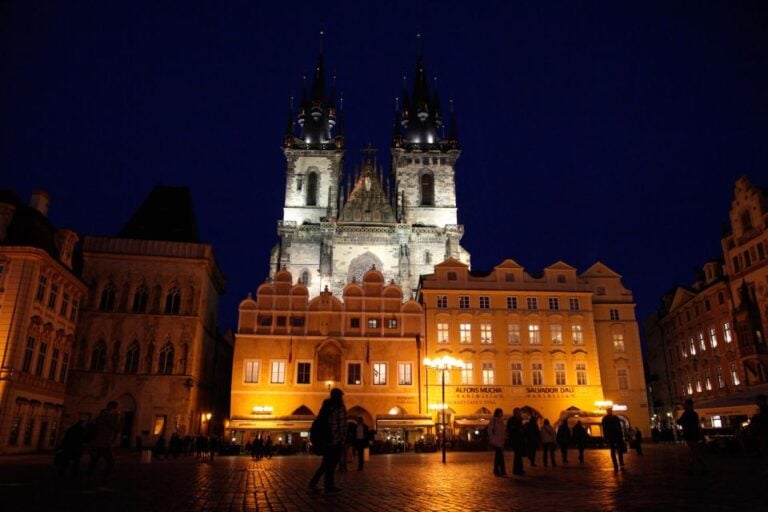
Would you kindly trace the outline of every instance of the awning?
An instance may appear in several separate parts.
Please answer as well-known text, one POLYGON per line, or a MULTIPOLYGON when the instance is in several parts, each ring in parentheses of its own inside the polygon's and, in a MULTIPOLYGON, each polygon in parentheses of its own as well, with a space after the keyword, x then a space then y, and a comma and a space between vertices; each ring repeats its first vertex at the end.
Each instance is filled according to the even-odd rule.
POLYGON ((231 420, 228 428, 236 430, 261 430, 300 431, 309 430, 313 420, 283 420, 272 418, 268 419, 257 419, 231 420))
POLYGON ((463 418, 461 419, 456 419, 455 422, 458 425, 462 427, 485 427, 489 424, 489 420, 484 418, 463 418))
POLYGON ((385 418, 377 418, 376 421, 377 429, 384 428, 398 428, 421 427, 434 427, 435 423, 431 417, 389 417, 385 418))
POLYGON ((694 407, 697 413, 701 416, 752 416, 758 412, 758 408, 756 404, 756 399, 759 394, 768 394, 768 385, 762 384, 756 386, 748 387, 738 390, 729 395, 706 401, 695 402, 694 407))
POLYGON ((713 407, 697 408, 695 409, 700 416, 750 416, 750 417, 758 412, 758 407, 755 405, 734 405, 730 406, 713 407))

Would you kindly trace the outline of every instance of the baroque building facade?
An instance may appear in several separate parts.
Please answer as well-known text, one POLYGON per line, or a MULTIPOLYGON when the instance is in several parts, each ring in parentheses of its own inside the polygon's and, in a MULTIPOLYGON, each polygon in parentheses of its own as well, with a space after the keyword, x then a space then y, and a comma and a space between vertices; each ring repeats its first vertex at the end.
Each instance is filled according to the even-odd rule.
POLYGON ((326 92, 323 54, 316 65, 311 89, 304 91, 297 116, 290 113, 283 149, 287 162, 283 217, 278 223, 279 242, 271 253, 270 278, 274 279, 279 270, 286 269, 299 281, 306 285, 312 298, 325 289, 340 297, 347 283, 360 281, 364 273, 374 266, 382 272, 387 281, 394 281, 408 294, 416 290, 419 275, 431 272, 434 264, 449 257, 469 263, 470 255, 460 244, 464 228, 458 223, 455 184, 455 168, 460 152, 454 115, 451 111, 447 137, 441 136, 445 129, 438 92, 430 92, 422 58, 418 58, 412 93, 403 90, 402 105, 398 104, 393 131, 390 172, 387 176, 370 151, 353 173, 344 174, 344 138, 343 111, 334 89, 326 92))
POLYGON ((721 238, 723 258, 707 262, 698 273, 697 279, 691 286, 677 286, 662 297, 661 307, 648 318, 645 324, 646 331, 649 392, 655 423, 661 427, 670 426, 672 420, 678 413, 685 398, 693 398, 697 404, 697 409, 710 426, 729 426, 730 422, 739 421, 755 412, 755 395, 768 392, 768 349, 765 338, 765 327, 768 323, 768 194, 743 177, 736 181, 729 215, 731 228, 721 238))
POLYGON ((79 276, 79 266, 74 250, 78 237, 73 231, 55 228, 48 218, 50 198, 45 191, 35 190, 28 205, 21 202, 15 193, 0 190, 0 352, 2 356, 0 367, 0 455, 54 449, 61 431, 66 385, 72 365, 76 323, 80 306, 87 293, 86 285, 79 276))
POLYGON ((156 187, 117 237, 86 236, 83 245, 83 278, 90 288, 86 299, 81 306, 81 317, 78 323, 75 357, 68 384, 65 407, 71 421, 95 416, 111 399, 117 401, 121 417, 121 446, 152 445, 161 435, 221 434, 228 409, 232 349, 231 341, 217 332, 218 303, 226 285, 210 245, 200 242, 189 192, 186 188, 156 187))

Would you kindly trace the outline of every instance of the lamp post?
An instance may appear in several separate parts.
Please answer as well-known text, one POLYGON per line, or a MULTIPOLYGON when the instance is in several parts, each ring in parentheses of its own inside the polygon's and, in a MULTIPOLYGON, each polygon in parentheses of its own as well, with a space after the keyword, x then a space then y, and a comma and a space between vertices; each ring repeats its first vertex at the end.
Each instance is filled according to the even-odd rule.
POLYGON ((442 410, 442 463, 446 464, 446 416, 445 389, 445 373, 453 369, 465 367, 465 363, 448 355, 444 355, 443 357, 435 359, 425 358, 423 364, 427 367, 440 371, 441 375, 442 398, 442 402, 441 406, 442 410))

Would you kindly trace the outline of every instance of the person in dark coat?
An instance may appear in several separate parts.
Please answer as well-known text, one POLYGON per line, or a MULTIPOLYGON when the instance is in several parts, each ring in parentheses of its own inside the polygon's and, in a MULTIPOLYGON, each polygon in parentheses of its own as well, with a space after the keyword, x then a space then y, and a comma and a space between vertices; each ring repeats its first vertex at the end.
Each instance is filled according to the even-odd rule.
POLYGON ((708 469, 706 464, 703 459, 701 452, 702 447, 701 438, 701 433, 698 414, 694 411, 693 400, 689 398, 684 401, 684 413, 678 418, 676 422, 683 430, 683 438, 690 451, 690 458, 689 473, 693 473, 697 465, 700 465, 702 473, 707 473, 708 469))
POLYGON ((536 467, 536 453, 541 443, 540 430, 538 426, 538 417, 532 414, 528 422, 525 426, 525 443, 527 454, 531 467, 536 467))
POLYGON ((524 475, 523 462, 524 452, 525 454, 524 426, 522 422, 522 414, 520 408, 513 408, 513 414, 509 419, 507 423, 507 437, 512 448, 513 452, 513 474, 518 475, 524 475))
POLYGON ((321 477, 324 477, 324 488, 326 494, 335 494, 341 491, 335 486, 334 474, 343 452, 347 438, 347 429, 346 410, 343 400, 343 391, 337 388, 331 390, 330 397, 324 401, 318 414, 318 419, 322 419, 326 426, 326 437, 322 442, 322 463, 309 482, 309 492, 314 493, 318 492, 317 485, 321 477))
POLYGON ((85 421, 79 420, 67 429, 62 440, 61 449, 58 462, 59 470, 59 475, 64 475, 71 464, 72 475, 79 475, 80 460, 83 450, 83 445, 85 441, 85 421))
POLYGON ((621 421, 617 416, 613 415, 613 411, 612 407, 608 407, 602 421, 603 436, 610 449, 610 454, 614 469, 614 472, 618 472, 619 468, 624 469, 623 453, 625 448, 624 441, 624 435, 621 421))
POLYGON ((584 451, 587 439, 587 433, 580 420, 575 424, 575 425, 572 431, 572 439, 578 450, 578 459, 580 463, 584 463, 584 451))
POLYGON ((91 477, 95 472, 100 459, 104 457, 106 464, 103 475, 105 478, 109 476, 114 466, 114 458, 112 452, 112 446, 113 446, 120 427, 118 405, 116 401, 110 401, 97 417, 94 422, 95 426, 95 433, 94 438, 89 442, 91 453, 88 470, 88 476, 91 477))
POLYGON ((557 430, 556 439, 558 446, 560 449, 562 462, 567 464, 568 460, 568 447, 571 440, 571 433, 568 424, 567 418, 560 421, 561 422, 557 430))
POLYGON ((641 431, 639 427, 634 429, 633 438, 633 446, 635 450, 637 455, 642 455, 642 442, 643 440, 641 431))

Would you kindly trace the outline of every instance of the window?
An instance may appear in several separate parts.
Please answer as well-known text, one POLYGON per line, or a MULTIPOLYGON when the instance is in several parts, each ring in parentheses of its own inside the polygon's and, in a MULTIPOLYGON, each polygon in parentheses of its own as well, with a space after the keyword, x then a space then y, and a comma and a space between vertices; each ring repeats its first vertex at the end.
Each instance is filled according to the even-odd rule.
POLYGON ((131 345, 126 352, 126 357, 125 361, 124 372, 127 373, 133 374, 138 372, 139 365, 140 349, 138 343, 134 341, 131 345))
POLYGON ((31 446, 32 442, 32 438, 35 425, 35 418, 28 418, 24 429, 23 438, 23 444, 26 446, 31 446))
POLYGON ((697 393, 701 393, 702 392, 702 388, 700 376, 698 375, 696 375, 696 391, 697 393))
POLYGON ((286 376, 285 374, 286 368, 286 361, 271 361, 270 379, 270 383, 275 384, 284 384, 286 376))
POLYGON ((689 339, 689 351, 691 356, 695 356, 697 352, 694 341, 694 338, 691 336, 689 339))
POLYGON ((421 206, 434 206, 434 183, 433 176, 427 173, 423 173, 421 177, 421 206))
POLYGON ((563 344, 562 325, 558 324, 550 324, 551 344, 559 345, 563 344))
POLYGON ((580 302, 579 298, 569 298, 569 309, 572 311, 576 311, 580 310, 580 302))
POLYGON ((67 377, 68 373, 68 369, 70 354, 65 352, 62 357, 62 365, 61 370, 59 374, 59 382, 63 384, 66 382, 67 377))
POLYGON ((513 344, 515 345, 520 344, 521 340, 520 329, 520 324, 507 324, 508 344, 513 344))
POLYGON ((723 324, 723 329, 724 339, 725 343, 731 343, 732 341, 732 333, 730 325, 727 321, 726 323, 723 324))
POLYGON ((717 367, 716 371, 716 375, 718 384, 718 388, 722 389, 723 388, 725 387, 725 382, 722 369, 721 367, 717 367))
POLYGON ((692 382, 690 377, 688 377, 685 386, 687 393, 689 396, 693 394, 693 389, 692 382))
POLYGON ((297 174, 296 177, 296 189, 297 191, 301 191, 303 187, 303 180, 304 176, 301 174, 297 174))
POLYGON ((603 296, 601 295, 606 295, 606 287, 604 286, 597 286, 596 289, 596 295, 598 295, 603 296))
POLYGON ((347 385, 361 385, 362 382, 361 377, 361 371, 362 367, 361 363, 348 363, 347 368, 347 385))
POLYGON ((614 334, 612 335, 614 350, 616 351, 623 352, 625 349, 623 334, 614 334))
POLYGON ((58 366, 59 356, 60 354, 59 349, 54 348, 52 352, 52 356, 48 374, 48 379, 55 382, 56 371, 58 366))
POLYGON ((38 358, 37 358, 35 374, 42 377, 46 356, 47 348, 47 344, 42 341, 39 345, 38 358))
POLYGON ((459 343, 472 343, 471 334, 471 323, 460 323, 460 336, 459 343))
POLYGON ((489 309, 490 307, 490 297, 488 296, 480 296, 479 299, 479 308, 482 309, 489 309))
POLYGON ((511 273, 506 273, 505 276, 505 281, 508 282, 515 282, 515 274, 511 273))
POLYGON ((369 320, 368 318, 368 328, 372 329, 376 329, 379 328, 379 320, 374 318, 370 318, 369 320))
POLYGON ((91 362, 90 371, 104 371, 106 360, 106 346, 105 341, 101 340, 97 342, 92 351, 91 362))
POLYGON ((437 308, 444 309, 448 307, 448 304, 447 295, 438 295, 437 298, 437 308))
POLYGON ((311 384, 311 362, 299 362, 297 365, 297 373, 296 384, 311 384))
POLYGON ((116 294, 114 285, 110 282, 102 291, 99 307, 99 311, 111 311, 114 309, 115 301, 116 294))
POLYGON ((587 378, 586 363, 576 363, 575 367, 576 369, 576 373, 577 385, 587 385, 587 378))
POLYGON ((247 384, 255 384, 259 382, 260 361, 256 359, 249 359, 244 361, 244 377, 243 382, 247 384))
MULTIPOLYGON (((619 368, 617 371, 617 381, 619 390, 629 390, 628 377, 628 373, 627 369, 623 368, 619 368)), ((690 387, 690 381, 689 384, 690 387)))
POLYGON ((518 308, 518 304, 517 297, 508 296, 506 299, 507 309, 512 310, 517 310, 518 308))
POLYGON ((718 299, 718 303, 719 305, 723 305, 725 301, 725 298, 723 293, 721 292, 719 292, 717 297, 718 299))
POLYGON ((21 416, 15 416, 11 425, 9 437, 9 445, 16 446, 18 443, 19 434, 20 430, 20 426, 22 418, 21 416))
POLYGON ((538 324, 531 324, 528 326, 529 336, 529 344, 541 344, 540 333, 540 328, 538 324))
POLYGON ((35 338, 30 336, 27 340, 25 348, 24 357, 22 367, 22 371, 29 373, 30 371, 32 359, 34 355, 35 338))
POLYGON ((523 384, 522 363, 511 363, 511 381, 512 385, 519 386, 523 384))
POLYGON ((398 363, 398 385, 403 386, 410 386, 413 384, 412 373, 412 363, 398 363))
POLYGON ((566 276, 562 274, 558 274, 557 277, 557 282, 560 283, 566 283, 566 276))
POLYGON ((707 391, 711 391, 712 389, 712 384, 711 379, 709 374, 707 373, 705 377, 705 388, 707 391))
POLYGON ((710 311, 711 309, 711 303, 709 299, 705 299, 704 306, 705 304, 705 309, 706 311, 710 311))
POLYGON ((77 300, 73 300, 72 302, 72 306, 70 310, 70 321, 75 321, 77 316, 79 305, 79 301, 77 300))
POLYGON ((259 325, 266 327, 267 326, 271 326, 272 324, 272 316, 260 315, 259 318, 259 325))
POLYGON ((379 362, 377 363, 373 363, 373 385, 387 385, 387 363, 383 362, 379 362))
POLYGON ((558 362, 554 364, 555 374, 555 381, 556 385, 560 385, 561 386, 566 385, 566 376, 565 363, 558 362))
POLYGON ((532 369, 532 385, 543 385, 543 363, 532 363, 531 367, 532 369))
POLYGON ((166 415, 155 415, 153 426, 153 435, 160 436, 164 436, 165 432, 166 423, 167 417, 166 415))
POLYGON ((473 384, 473 362, 467 362, 464 367, 460 370, 461 372, 461 384, 465 385, 469 385, 473 384))
POLYGON ((66 292, 65 291, 62 295, 62 301, 60 309, 60 314, 64 317, 66 318, 68 310, 70 298, 70 295, 66 292))
POLYGON ((354 317, 350 319, 350 327, 354 329, 359 329, 360 327, 360 318, 354 317))
POLYGON ((163 347, 160 351, 159 356, 158 374, 162 374, 167 375, 173 374, 174 364, 174 358, 175 352, 174 347, 172 343, 168 342, 163 347))
POLYGON ((424 263, 426 264, 430 264, 432 263, 432 259, 430 251, 425 251, 424 254, 424 263))
POLYGON ((709 339, 710 345, 713 349, 716 348, 718 343, 716 330, 714 327, 710 327, 708 331, 709 333, 709 339))
POLYGON ((733 385, 738 387, 741 383, 738 374, 736 363, 730 363, 730 367, 731 379, 733 385))
POLYGON ((312 171, 308 175, 307 183, 307 187, 306 206, 317 206, 318 175, 312 171))
POLYGON ((303 327, 305 323, 305 318, 300 316, 295 316, 291 317, 291 325, 294 327, 303 327))
POLYGON ((480 326, 480 344, 492 344, 492 325, 489 323, 481 323, 480 326))
POLYGON ((532 310, 537 310, 538 308, 538 301, 536 297, 527 297, 526 299, 527 305, 527 309, 532 310))
POLYGON ((453 271, 451 271, 447 273, 447 279, 450 281, 456 281, 457 279, 457 273, 453 271))
POLYGON ((449 343, 449 323, 437 323, 437 343, 443 344, 445 343, 449 343))
POLYGON ((619 314, 619 310, 617 309, 610 309, 609 313, 610 315, 610 320, 614 321, 618 321, 620 319, 619 314))
POLYGON ((459 296, 459 308, 462 309, 469 309, 470 307, 470 298, 471 297, 462 295, 463 296, 459 296))
POLYGON ((572 336, 572 341, 574 345, 583 345, 584 342, 583 337, 583 327, 577 324, 571 326, 572 336))
POLYGON ((387 320, 387 328, 390 329, 396 329, 398 325, 398 320, 394 318, 387 320))
POLYGON ((39 278, 38 286, 35 298, 37 301, 42 302, 44 299, 47 286, 47 282, 48 280, 46 276, 42 275, 39 278))
POLYGON ((698 335, 699 341, 699 345, 702 352, 706 351, 706 347, 704 333, 699 331, 698 335))
POLYGON ((180 310, 180 305, 181 301, 180 292, 178 288, 172 287, 169 291, 166 297, 165 310, 165 314, 178 314, 180 310))
POLYGON ((144 285, 140 285, 137 289, 134 295, 132 309, 133 313, 142 313, 146 312, 148 300, 148 293, 147 289, 144 285))
POLYGON ((59 287, 57 283, 52 283, 51 286, 48 303, 48 309, 55 309, 58 293, 59 287))
POLYGON ((559 298, 555 297, 551 297, 548 299, 549 309, 555 311, 560 309, 559 298))
POLYGON ((305 269, 301 274, 300 278, 299 279, 300 284, 302 284, 306 286, 309 284, 309 272, 305 269))
POLYGON ((494 362, 482 362, 482 385, 493 385, 495 382, 495 377, 494 362))

